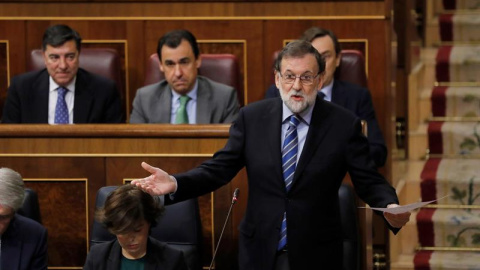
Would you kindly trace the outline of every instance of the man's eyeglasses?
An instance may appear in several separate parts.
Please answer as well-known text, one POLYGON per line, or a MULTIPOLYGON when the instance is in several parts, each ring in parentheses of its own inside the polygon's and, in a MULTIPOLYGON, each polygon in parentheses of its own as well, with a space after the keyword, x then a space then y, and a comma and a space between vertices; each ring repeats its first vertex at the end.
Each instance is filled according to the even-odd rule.
POLYGON ((299 76, 291 74, 288 73, 283 75, 280 72, 278 73, 283 80, 286 84, 293 84, 296 80, 298 77, 300 80, 301 84, 306 85, 312 85, 314 81, 314 79, 320 75, 320 73, 314 76, 315 75, 303 75, 299 76))

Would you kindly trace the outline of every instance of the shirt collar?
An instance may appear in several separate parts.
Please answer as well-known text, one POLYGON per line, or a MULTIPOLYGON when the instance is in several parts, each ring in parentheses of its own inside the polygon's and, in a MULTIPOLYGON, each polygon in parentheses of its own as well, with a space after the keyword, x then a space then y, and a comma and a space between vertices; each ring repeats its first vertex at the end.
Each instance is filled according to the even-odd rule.
MULTIPOLYGON (((197 100, 198 84, 198 78, 195 82, 193 89, 189 92, 187 94, 191 99, 196 101, 197 100)), ((181 95, 177 93, 177 92, 172 89, 171 89, 173 100, 175 101, 179 99, 181 95)))
MULTIPOLYGON (((55 82, 51 76, 49 76, 49 91, 51 92, 57 90, 60 86, 55 82)), ((66 87, 71 93, 75 92, 75 89, 76 75, 73 79, 66 87)))
MULTIPOLYGON (((308 107, 307 109, 302 112, 298 114, 301 118, 300 120, 304 123, 309 126, 310 125, 313 109, 314 105, 315 107, 315 102, 313 105, 308 107)), ((294 114, 285 104, 282 100, 282 123, 286 123, 285 122, 290 116, 294 114)))
POLYGON ((325 94, 325 96, 324 100, 331 101, 332 99, 332 93, 334 81, 333 78, 331 82, 329 85, 325 85, 318 91, 320 91, 325 94))

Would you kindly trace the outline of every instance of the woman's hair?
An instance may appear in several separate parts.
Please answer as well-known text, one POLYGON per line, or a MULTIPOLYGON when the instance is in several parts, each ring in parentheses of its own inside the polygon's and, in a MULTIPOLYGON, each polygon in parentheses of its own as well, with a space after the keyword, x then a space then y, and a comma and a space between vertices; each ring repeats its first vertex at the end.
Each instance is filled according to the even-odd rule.
POLYGON ((135 186, 130 184, 126 184, 115 189, 107 198, 103 208, 97 209, 95 215, 97 220, 101 223, 113 234, 124 234, 132 231, 144 220, 149 223, 152 227, 156 225, 156 218, 161 215, 164 209, 159 200, 135 186))
POLYGON ((9 207, 16 211, 23 205, 25 195, 24 186, 24 182, 20 174, 13 170, 8 168, 0 168, 0 205, 9 207))

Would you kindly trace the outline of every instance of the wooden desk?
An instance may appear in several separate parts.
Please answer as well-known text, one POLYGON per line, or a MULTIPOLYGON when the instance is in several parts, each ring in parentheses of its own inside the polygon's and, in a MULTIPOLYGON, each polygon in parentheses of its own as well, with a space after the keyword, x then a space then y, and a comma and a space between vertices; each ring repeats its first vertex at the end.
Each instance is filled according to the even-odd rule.
MULTIPOLYGON (((108 185, 119 185, 131 179, 148 176, 139 164, 144 161, 173 173, 184 171, 196 166, 210 157, 217 150, 223 147, 228 137, 229 125, 147 125, 110 125, 0 125, 0 166, 12 168, 20 173, 28 186, 36 190, 39 196, 42 220, 49 233, 49 269, 82 269, 89 246, 89 232, 93 219, 96 192, 100 187, 108 185)), ((247 192, 246 174, 242 170, 231 183, 212 193, 199 198, 200 209, 203 229, 204 251, 203 265, 208 267, 231 201, 233 190, 237 187, 241 188, 242 195, 247 192)), ((238 237, 237 228, 246 206, 245 200, 240 199, 232 213, 232 221, 225 231, 216 262, 217 269, 231 269, 236 263, 235 257, 238 237)))

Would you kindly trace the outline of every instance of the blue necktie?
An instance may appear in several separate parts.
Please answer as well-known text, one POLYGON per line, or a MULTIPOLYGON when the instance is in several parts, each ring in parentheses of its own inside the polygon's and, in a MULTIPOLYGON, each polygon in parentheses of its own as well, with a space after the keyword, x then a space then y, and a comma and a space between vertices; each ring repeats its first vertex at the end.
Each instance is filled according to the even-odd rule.
MULTIPOLYGON (((282 161, 283 175, 286 187, 287 192, 289 191, 293 180, 296 167, 297 156, 298 150, 298 144, 297 127, 300 122, 299 118, 295 115, 291 115, 289 123, 289 126, 286 133, 282 151, 282 161)), ((286 213, 285 211, 283 218, 281 226, 280 238, 277 249, 279 250, 283 249, 287 243, 287 230, 286 213)))
POLYGON ((61 87, 60 86, 57 90, 58 95, 55 110, 55 114, 54 123, 57 124, 68 124, 69 122, 69 117, 68 108, 65 100, 65 96, 68 91, 68 89, 61 87))

